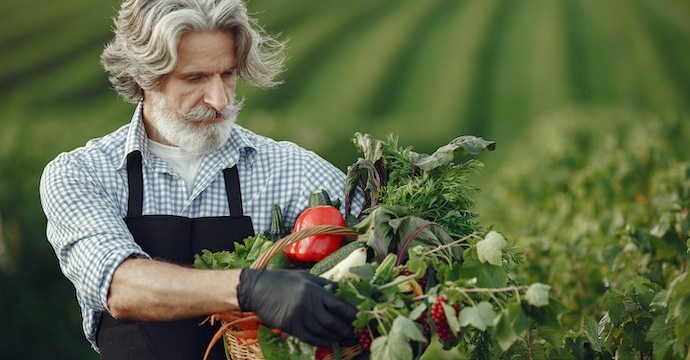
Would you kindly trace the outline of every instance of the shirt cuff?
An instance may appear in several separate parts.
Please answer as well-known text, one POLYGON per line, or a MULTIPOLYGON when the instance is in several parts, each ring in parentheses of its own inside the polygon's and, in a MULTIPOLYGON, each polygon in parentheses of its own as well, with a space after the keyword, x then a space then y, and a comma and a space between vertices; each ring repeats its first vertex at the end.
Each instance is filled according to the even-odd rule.
POLYGON ((107 299, 113 276, 116 270, 123 262, 129 258, 143 258, 150 259, 151 257, 141 249, 124 249, 111 253, 104 262, 104 267, 109 270, 105 270, 100 295, 102 306, 107 312, 112 315, 107 303, 107 299))

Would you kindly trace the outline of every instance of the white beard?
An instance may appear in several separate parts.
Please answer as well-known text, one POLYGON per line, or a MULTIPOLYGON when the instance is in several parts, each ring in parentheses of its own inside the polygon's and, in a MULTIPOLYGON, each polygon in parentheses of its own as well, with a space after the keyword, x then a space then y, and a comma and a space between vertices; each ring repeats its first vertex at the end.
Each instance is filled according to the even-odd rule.
POLYGON ((151 113, 153 126, 155 130, 162 139, 172 145, 177 146, 192 154, 203 155, 218 149, 224 145, 229 138, 238 114, 243 104, 243 101, 229 105, 223 110, 219 112, 212 108, 204 106, 198 106, 184 113, 172 111, 162 94, 154 93, 152 97, 152 106, 151 113), (213 123, 209 123, 216 115, 220 115, 223 120, 213 123))

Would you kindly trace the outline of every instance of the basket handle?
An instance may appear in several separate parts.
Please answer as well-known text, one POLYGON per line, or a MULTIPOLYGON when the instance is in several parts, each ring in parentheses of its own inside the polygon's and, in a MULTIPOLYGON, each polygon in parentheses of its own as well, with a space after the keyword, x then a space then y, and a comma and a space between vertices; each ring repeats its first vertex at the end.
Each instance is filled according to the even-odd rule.
POLYGON ((288 235, 276 242, 255 260, 249 267, 253 269, 263 269, 274 256, 291 244, 298 241, 314 235, 339 235, 351 238, 355 238, 359 235, 352 230, 346 227, 335 225, 319 225, 313 227, 301 230, 288 235))

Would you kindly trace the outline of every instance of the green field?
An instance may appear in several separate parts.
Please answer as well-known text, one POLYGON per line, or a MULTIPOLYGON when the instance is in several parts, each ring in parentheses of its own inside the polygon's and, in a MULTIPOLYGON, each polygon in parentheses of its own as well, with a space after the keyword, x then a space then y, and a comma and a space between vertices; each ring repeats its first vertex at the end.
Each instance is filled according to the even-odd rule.
MULTIPOLYGON (((690 110, 690 2, 679 0, 537 0, 411 1, 253 0, 247 4, 266 30, 288 40, 288 59, 283 86, 267 91, 240 86, 239 93, 247 98, 239 123, 261 134, 298 143, 314 150, 343 169, 357 157, 349 139, 355 131, 368 132, 380 138, 392 132, 419 151, 431 151, 461 133, 476 135, 497 141, 498 150, 482 157, 485 167, 477 180, 484 192, 479 199, 480 216, 507 232, 519 237, 523 223, 506 221, 506 214, 483 202, 516 200, 494 193, 513 176, 554 177, 553 168, 536 166, 529 171, 508 171, 530 156, 523 148, 540 151, 539 143, 550 133, 539 130, 558 120, 567 123, 563 132, 580 123, 596 128, 597 122, 609 122, 612 110, 624 126, 657 121, 661 118, 680 118, 679 127, 687 130, 690 110)), ((70 150, 129 122, 133 106, 120 100, 110 86, 98 60, 102 47, 111 39, 111 18, 116 13, 117 1, 62 0, 4 0, 0 11, 0 107, 4 110, 0 120, 0 320, 5 325, 0 346, 0 358, 96 358, 81 333, 80 320, 72 286, 60 273, 54 254, 44 237, 45 224, 38 197, 38 182, 43 166, 60 152, 70 150)), ((679 157, 690 149, 687 139, 672 142, 679 157)))

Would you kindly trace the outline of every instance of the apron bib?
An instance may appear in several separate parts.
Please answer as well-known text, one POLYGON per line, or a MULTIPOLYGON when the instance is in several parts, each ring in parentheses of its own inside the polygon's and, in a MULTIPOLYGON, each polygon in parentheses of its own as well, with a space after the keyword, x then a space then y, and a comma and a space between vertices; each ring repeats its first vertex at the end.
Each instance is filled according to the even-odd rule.
MULTIPOLYGON (((143 215, 143 188, 142 157, 140 151, 134 151, 127 156, 128 184, 129 188, 128 213, 124 220, 137 243, 153 258, 188 266, 192 266, 194 254, 200 254, 202 249, 207 249, 213 252, 225 250, 233 251, 233 242, 241 242, 244 238, 254 235, 253 225, 250 217, 243 215, 238 172, 236 166, 223 171, 230 216, 191 218, 169 215, 143 215)), ((105 311, 101 317, 97 339, 102 360, 187 360, 202 359, 205 351, 217 328, 206 324, 199 326, 204 317, 172 321, 149 322, 130 320, 116 320, 105 311)), ((208 359, 217 360, 225 360, 223 344, 216 344, 208 359)))

